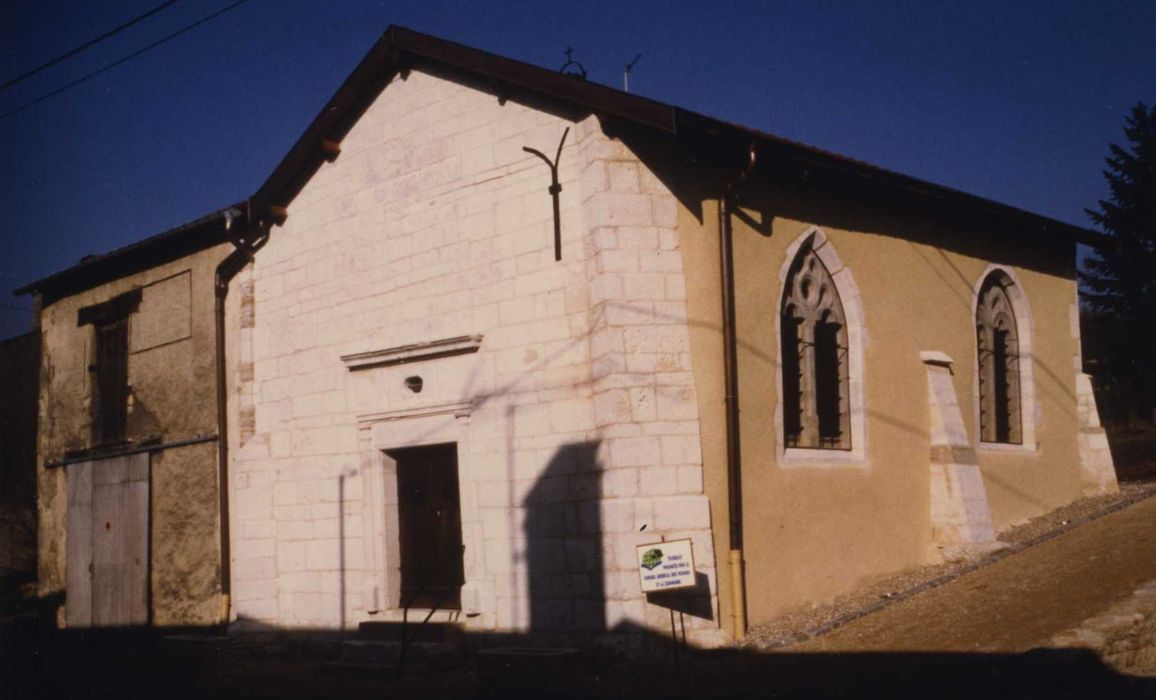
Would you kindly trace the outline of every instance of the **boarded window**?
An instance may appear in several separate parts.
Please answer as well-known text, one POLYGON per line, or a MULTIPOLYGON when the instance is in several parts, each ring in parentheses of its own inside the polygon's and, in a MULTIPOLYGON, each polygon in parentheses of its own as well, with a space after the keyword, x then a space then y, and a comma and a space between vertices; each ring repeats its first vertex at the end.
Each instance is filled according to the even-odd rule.
POLYGON ((843 307, 830 273, 808 242, 799 252, 788 274, 780 312, 782 351, 782 374, 784 443, 789 447, 850 450, 852 445, 850 436, 848 336, 843 307))
POLYGON ((93 441, 99 445, 121 442, 125 440, 129 391, 128 380, 129 318, 140 306, 142 291, 137 288, 102 303, 79 309, 78 326, 92 325, 94 329, 94 354, 91 366, 93 395, 91 404, 93 441))
POLYGON ((186 271, 143 287, 141 302, 133 317, 132 327, 130 331, 130 347, 134 354, 156 347, 186 339, 191 336, 191 273, 186 271))
POLYGON ((127 415, 128 383, 127 378, 128 320, 122 319, 97 325, 95 329, 95 343, 94 386, 96 394, 93 404, 95 410, 94 421, 94 438, 99 445, 124 441, 127 415))
POLYGON ((1015 314, 1008 293, 1013 283, 1005 273, 995 271, 985 280, 979 292, 977 314, 977 354, 978 360, 980 437, 983 442, 1021 444, 1022 437, 1020 386, 1019 343, 1015 314))

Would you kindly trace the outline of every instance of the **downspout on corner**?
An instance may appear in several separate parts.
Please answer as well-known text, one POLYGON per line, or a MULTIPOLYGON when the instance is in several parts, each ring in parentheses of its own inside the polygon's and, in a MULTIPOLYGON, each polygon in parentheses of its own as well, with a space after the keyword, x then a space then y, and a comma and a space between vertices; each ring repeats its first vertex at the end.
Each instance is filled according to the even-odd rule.
POLYGON ((757 162, 757 152, 753 142, 749 148, 747 165, 736 178, 723 186, 718 203, 723 339, 724 353, 725 417, 729 525, 729 545, 728 560, 731 584, 732 614, 732 637, 739 640, 746 635, 747 627, 745 573, 743 555, 743 538, 741 452, 739 416, 737 349, 733 255, 733 231, 731 216, 735 189, 750 176, 757 162))
POLYGON ((214 279, 214 323, 217 415, 218 473, 221 593, 219 615, 219 624, 226 630, 231 621, 231 565, 229 479, 228 388, 226 360, 226 301, 232 279, 253 260, 255 254, 268 240, 269 224, 263 219, 253 221, 250 202, 246 202, 244 212, 232 207, 222 211, 225 229, 234 248, 216 267, 214 279))

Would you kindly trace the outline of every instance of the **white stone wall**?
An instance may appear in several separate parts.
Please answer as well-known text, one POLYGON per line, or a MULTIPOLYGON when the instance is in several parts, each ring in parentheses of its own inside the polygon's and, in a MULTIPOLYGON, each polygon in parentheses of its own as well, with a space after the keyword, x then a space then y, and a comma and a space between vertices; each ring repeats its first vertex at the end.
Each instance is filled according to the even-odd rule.
POLYGON ((925 351, 921 353, 928 379, 930 498, 930 519, 932 531, 932 561, 939 559, 956 560, 996 550, 1003 546, 996 541, 988 499, 975 451, 972 447, 962 417, 953 381, 951 358, 939 351, 925 351))
MULTIPOLYGON (((289 208, 290 217, 259 253, 251 271, 251 330, 242 335, 234 408, 244 441, 232 453, 234 611, 240 620, 299 627, 337 628, 396 607, 396 488, 384 449, 449 441, 457 442, 466 578, 462 604, 467 624, 488 630, 610 631, 622 624, 669 624, 665 612, 641 599, 633 559, 634 543, 693 536, 698 567, 710 584, 703 600, 717 619, 708 501, 703 494, 697 411, 689 361, 683 273, 673 196, 620 144, 606 138, 595 118, 574 122, 416 71, 388 86, 348 135, 336 162, 323 166, 289 208), (477 353, 351 372, 341 356, 468 335, 483 336, 477 353), (572 129, 560 160, 563 260, 554 262, 549 170, 522 146, 553 153, 566 128, 572 129), (423 376, 423 391, 415 395, 402 382, 409 375, 423 376)), ((688 630, 704 642, 717 637, 717 622, 688 618, 688 630)))
POLYGON ((1114 463, 1106 433, 1100 422, 1091 376, 1081 372, 1076 375, 1077 413, 1079 424, 1077 439, 1080 461, 1083 496, 1096 496, 1115 493, 1119 491, 1114 463))

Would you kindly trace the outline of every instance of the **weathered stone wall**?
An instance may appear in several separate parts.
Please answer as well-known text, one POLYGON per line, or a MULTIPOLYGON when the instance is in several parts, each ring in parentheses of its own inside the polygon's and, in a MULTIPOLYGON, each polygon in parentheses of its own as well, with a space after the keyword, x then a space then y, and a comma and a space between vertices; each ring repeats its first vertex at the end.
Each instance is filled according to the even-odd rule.
POLYGON ((1078 446, 1082 471, 1083 496, 1095 496, 1119 491, 1114 464, 1106 432, 1101 424, 1092 383, 1092 376, 1080 372, 1077 376, 1076 390, 1079 433, 1078 438, 1078 446))
POLYGON ((215 442, 156 452, 151 459, 152 526, 151 539, 151 587, 153 624, 160 626, 207 626, 221 623, 219 536, 217 506, 218 499, 217 448, 215 442))
MULTIPOLYGON (((138 287, 142 288, 141 306, 129 317, 128 382, 131 386, 126 433, 129 442, 151 439, 171 441, 216 434, 214 303, 213 280, 216 266, 230 247, 220 246, 72 295, 45 306, 41 315, 42 344, 38 481, 39 505, 39 587, 43 596, 66 591, 66 526, 67 480, 64 468, 44 468, 45 463, 63 458, 66 452, 92 448, 92 378, 88 367, 93 361, 93 326, 78 326, 78 310, 103 302, 138 287)), ((150 486, 152 620, 159 625, 195 625, 219 623, 219 555, 218 505, 215 443, 206 443, 153 453, 150 486)))
POLYGON ((232 350, 240 359, 236 391, 247 402, 234 421, 253 426, 234 449, 234 590, 238 619, 289 626, 334 628, 397 608, 397 483, 386 450, 414 445, 457 442, 465 565, 464 622, 474 629, 551 634, 576 631, 595 636, 669 623, 663 611, 650 612, 639 592, 633 545, 678 536, 693 537, 702 578, 700 616, 687 619, 691 633, 702 640, 717 636, 709 504, 703 493, 697 406, 689 361, 683 272, 674 198, 625 147, 607 138, 594 117, 576 122, 416 70, 390 84, 344 140, 341 157, 315 174, 252 266, 252 345, 232 350), (452 338, 481 336, 476 352, 389 366, 350 370, 342 356, 452 338), (553 154, 566 128, 570 130, 560 159, 562 261, 554 261, 549 170, 522 146, 553 154), (403 385, 408 376, 422 376, 424 389, 416 394, 403 385))

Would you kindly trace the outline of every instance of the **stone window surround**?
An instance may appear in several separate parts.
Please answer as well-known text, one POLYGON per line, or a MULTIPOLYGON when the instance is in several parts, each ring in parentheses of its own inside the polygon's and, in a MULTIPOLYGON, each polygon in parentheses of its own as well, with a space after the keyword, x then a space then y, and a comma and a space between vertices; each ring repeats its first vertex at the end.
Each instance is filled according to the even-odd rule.
POLYGON ((975 436, 973 442, 977 449, 987 452, 1010 452, 1017 453, 1037 451, 1036 434, 1041 415, 1035 400, 1033 342, 1031 309, 1021 283, 1014 269, 1006 265, 991 263, 979 275, 973 287, 971 304, 973 333, 978 323, 978 308, 980 292, 989 276, 998 272, 1007 276, 1012 283, 1004 288, 1014 311, 1018 338, 1020 397, 1021 443, 1000 443, 983 441, 980 434, 979 343, 972 341, 973 362, 972 415, 975 436))
POLYGON ((779 297, 774 302, 776 358, 776 402, 774 414, 778 466, 786 468, 867 468, 867 435, 865 427, 865 348, 867 339, 860 293, 849 268, 844 265, 824 231, 819 226, 810 226, 787 247, 778 278, 779 297), (800 250, 807 242, 813 240, 812 249, 827 269, 839 295, 847 325, 849 392, 849 423, 851 435, 851 449, 787 448, 783 439, 782 350, 781 325, 777 320, 782 304, 782 297, 790 270, 800 250))

